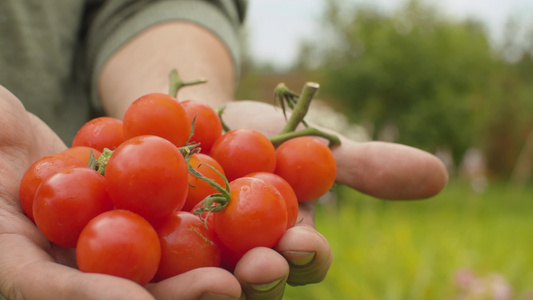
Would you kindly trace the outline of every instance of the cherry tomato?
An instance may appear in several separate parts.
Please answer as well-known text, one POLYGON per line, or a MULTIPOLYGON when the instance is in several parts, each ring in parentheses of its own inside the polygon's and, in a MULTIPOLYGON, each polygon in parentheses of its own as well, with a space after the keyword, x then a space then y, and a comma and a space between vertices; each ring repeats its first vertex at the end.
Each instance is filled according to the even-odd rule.
POLYGON ((196 268, 205 267, 219 267, 221 256, 219 247, 215 240, 215 233, 213 228, 206 228, 204 224, 198 217, 189 212, 182 211, 173 213, 157 226, 156 230, 159 236, 161 247, 161 259, 159 267, 154 279, 155 282, 175 276, 196 268))
POLYGON ((76 258, 79 269, 84 272, 99 273, 107 274, 129 279, 143 286, 147 284, 156 273, 161 257, 161 249, 157 233, 150 223, 140 216, 130 211, 122 210, 113 210, 101 214, 91 220, 82 231, 79 237, 76 249, 76 258))
POLYGON ((177 99, 169 95, 161 93, 150 93, 139 98, 129 105, 125 113, 123 119, 124 134, 127 139, 141 135, 154 135, 165 138, 178 147, 184 146, 188 140, 191 129, 191 125, 184 108, 177 99))
POLYGON ((209 153, 214 143, 222 134, 222 124, 215 110, 210 106, 202 102, 190 100, 186 100, 181 102, 191 122, 194 120, 194 128, 190 143, 200 143, 201 153, 209 153))
POLYGON ((30 220, 34 221, 33 212, 33 205, 35 193, 43 180, 49 176, 68 166, 84 166, 82 162, 74 157, 62 154, 52 154, 40 158, 31 165, 26 170, 21 180, 19 188, 19 200, 23 211, 30 220))
POLYGON ((105 184, 104 177, 94 170, 84 167, 74 167, 70 166, 44 179, 37 191, 34 198, 33 211, 35 222, 38 228, 48 240, 62 247, 72 248, 76 246, 77 240, 80 233, 87 223, 93 218, 102 213, 113 209, 113 205, 107 193, 105 184))
POLYGON ((248 177, 242 177, 230 182, 231 199, 228 204, 223 210, 213 213, 216 233, 221 242, 231 251, 238 254, 243 254, 249 250, 258 246, 271 247, 275 246, 284 233, 287 227, 287 212, 285 202, 281 194, 272 184, 268 183, 261 179, 248 177))
POLYGON ((95 159, 99 159, 98 158, 102 153, 98 150, 94 148, 87 146, 74 146, 67 149, 63 151, 62 150, 62 154, 68 155, 76 158, 81 161, 81 162, 84 166, 88 166, 90 158, 91 152, 92 151, 95 159))
POLYGON ((151 221, 167 216, 174 211, 182 208, 185 202, 188 189, 188 172, 185 160, 179 149, 168 140, 155 136, 137 136, 122 143, 113 153, 109 159, 105 171, 105 176, 108 192, 116 208, 130 210, 151 221))
MULTIPOLYGON (((224 177, 224 171, 218 162, 208 155, 200 153, 196 153, 191 155, 189 160, 189 164, 205 177, 211 179, 224 188, 225 188, 225 183, 222 177, 215 170, 219 171, 224 177), (211 167, 215 168, 214 171, 211 167)), ((217 190, 204 180, 189 173, 188 178, 188 182, 189 184, 187 198, 182 210, 189 211, 198 203, 210 194, 217 193, 217 190)))
POLYGON ((287 210, 287 229, 293 227, 297 221, 298 211, 298 201, 293 189, 287 181, 277 174, 265 172, 257 172, 246 175, 246 177, 252 177, 262 179, 267 182, 271 183, 282 195, 285 201, 287 210))
POLYGON ((276 151, 276 166, 275 173, 284 178, 292 187, 297 197, 299 202, 305 202, 317 199, 325 194, 334 184, 336 177, 336 163, 330 148, 326 145, 314 138, 305 136, 292 139, 285 142, 278 147, 276 151))
MULTIPOLYGON (((244 254, 244 253, 235 252, 227 248, 220 240, 215 233, 214 241, 219 247, 221 255, 220 263, 220 267, 225 269, 233 273, 235 267, 237 263, 244 254)), ((207 228, 214 230, 215 227, 214 218, 215 213, 205 212, 199 215, 204 221, 207 228)), ((201 203, 198 203, 191 211, 191 213, 194 213, 196 209, 200 208, 201 203)), ((215 203, 213 203, 213 206, 218 205, 215 203)))
POLYGON ((230 181, 250 173, 262 171, 267 172, 273 172, 276 165, 275 148, 267 137, 260 132, 250 129, 234 129, 227 132, 216 140, 211 150, 210 155, 221 165, 225 172, 227 179, 230 181))
POLYGON ((90 120, 79 129, 72 142, 72 147, 81 146, 87 146, 96 149, 101 152, 106 148, 113 150, 125 140, 123 129, 123 122, 119 119, 105 116, 103 117, 98 117, 90 120))

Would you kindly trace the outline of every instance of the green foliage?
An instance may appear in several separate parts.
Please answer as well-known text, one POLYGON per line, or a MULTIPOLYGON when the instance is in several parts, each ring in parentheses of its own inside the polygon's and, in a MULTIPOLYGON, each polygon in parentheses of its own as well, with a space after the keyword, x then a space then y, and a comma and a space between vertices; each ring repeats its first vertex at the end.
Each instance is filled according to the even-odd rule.
MULTIPOLYGON (((529 271, 533 261, 530 244, 533 225, 530 213, 533 209, 531 201, 533 190, 520 190, 494 184, 483 194, 475 194, 466 183, 454 181, 440 194, 430 199, 408 202, 384 201, 367 196, 345 187, 337 188, 338 200, 336 205, 319 205, 316 218, 317 229, 328 239, 332 248, 334 259, 327 277, 322 283, 300 287, 287 287, 285 300, 299 299, 398 299, 421 300, 458 299, 459 288, 455 282, 457 272, 468 268, 481 278, 494 273, 501 274, 513 289, 514 299, 523 299, 524 293, 533 291, 533 273, 529 271)), ((472 299, 501 299, 497 298, 467 298, 472 299)))
POLYGON ((467 148, 474 146, 481 148, 490 155, 489 160, 495 173, 508 174, 521 147, 521 138, 532 124, 528 119, 533 91, 529 83, 533 76, 533 65, 530 52, 524 50, 524 43, 516 45, 517 35, 508 34, 508 43, 498 48, 493 47, 482 23, 470 20, 454 20, 441 14, 427 2, 412 0, 395 12, 385 12, 369 6, 348 7, 343 1, 328 1, 328 8, 322 19, 324 31, 321 41, 305 41, 297 67, 322 73, 321 96, 335 100, 349 116, 351 121, 362 124, 372 124, 375 139, 383 127, 392 124, 399 129, 399 142, 434 152, 438 148, 451 148, 457 164, 467 148), (493 133, 504 134, 512 140, 503 142, 507 148, 502 150, 502 142, 495 140, 502 136, 493 133), (508 53, 521 53, 512 64, 508 59, 508 53), (508 157, 502 164, 501 156, 508 157))
POLYGON ((339 22, 338 10, 331 7, 325 21, 338 29, 340 47, 335 43, 329 48, 319 49, 323 60, 320 67, 325 73, 323 85, 324 93, 330 94, 350 109, 352 120, 363 123, 371 122, 375 125, 376 133, 388 123, 398 126, 400 133, 400 142, 431 150, 452 143, 458 154, 471 145, 477 124, 472 124, 475 112, 470 106, 470 100, 483 90, 495 62, 481 24, 470 22, 452 22, 440 17, 432 8, 415 1, 409 3, 395 14, 387 15, 372 8, 358 7, 346 22, 339 22))

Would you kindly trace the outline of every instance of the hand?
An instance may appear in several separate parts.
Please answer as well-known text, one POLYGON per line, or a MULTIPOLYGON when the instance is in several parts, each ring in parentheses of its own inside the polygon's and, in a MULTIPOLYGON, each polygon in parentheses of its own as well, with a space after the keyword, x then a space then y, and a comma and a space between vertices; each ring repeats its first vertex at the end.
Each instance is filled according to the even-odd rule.
POLYGON ((198 269, 155 284, 150 284, 145 288, 129 280, 107 275, 84 273, 76 269, 74 250, 59 247, 49 243, 36 227, 23 213, 18 200, 18 189, 20 180, 24 172, 32 162, 45 155, 60 152, 66 148, 62 141, 42 122, 36 117, 26 112, 21 103, 10 93, 0 86, 0 156, 0 270, 0 293, 11 299, 167 299, 179 295, 181 299, 198 299, 203 295, 207 299, 211 296, 222 295, 237 298, 242 294, 240 284, 231 273, 219 268, 208 268, 198 269))
MULTIPOLYGON (((397 144, 378 142, 357 143, 341 136, 342 145, 332 148, 337 164, 337 182, 378 198, 393 200, 421 199, 433 196, 441 191, 447 183, 448 175, 445 167, 439 159, 428 153, 418 149, 397 144)), ((257 248, 247 253, 237 265, 234 273, 241 284, 248 299, 281 299, 284 291, 285 283, 292 285, 303 285, 323 281, 332 262, 332 254, 327 240, 314 228, 314 203, 300 204, 298 224, 286 232, 275 249, 257 248)), ((264 103, 251 101, 227 102, 222 118, 230 128, 253 128, 269 136, 278 135, 285 123, 285 119, 280 109, 264 103)))

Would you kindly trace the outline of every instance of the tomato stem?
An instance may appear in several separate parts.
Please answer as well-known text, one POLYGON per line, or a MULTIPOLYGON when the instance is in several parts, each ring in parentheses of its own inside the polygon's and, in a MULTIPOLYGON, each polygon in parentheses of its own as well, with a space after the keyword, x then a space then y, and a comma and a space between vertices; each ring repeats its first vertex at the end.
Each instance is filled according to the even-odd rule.
POLYGON ((107 148, 104 148, 101 155, 98 158, 96 162, 96 171, 102 175, 106 174, 105 173, 106 166, 110 158, 114 151, 107 148))
POLYGON ((231 130, 227 124, 223 121, 222 115, 226 107, 226 105, 224 105, 222 106, 217 108, 216 111, 220 121, 221 121, 222 127, 224 132, 227 132, 231 130))
POLYGON ((281 132, 283 134, 295 131, 298 125, 303 122, 304 118, 307 113, 312 100, 319 88, 319 84, 314 82, 307 82, 304 86, 301 94, 299 98, 287 123, 281 132))
POLYGON ((287 140, 301 136, 317 136, 325 138, 329 141, 329 147, 335 146, 341 143, 340 139, 335 135, 322 131, 307 124, 304 119, 309 109, 310 104, 319 88, 319 83, 307 82, 304 86, 301 95, 300 95, 290 90, 283 82, 277 85, 274 91, 274 101, 279 98, 281 107, 285 118, 287 118, 285 107, 286 105, 293 110, 291 115, 285 126, 279 135, 270 138, 270 140, 276 148, 277 147, 287 140), (306 128, 302 130, 296 131, 296 129, 301 122, 306 128))
POLYGON ((189 164, 190 155, 185 156, 188 172, 192 175, 206 182, 216 190, 218 191, 218 193, 212 194, 203 199, 200 204, 200 207, 194 211, 194 214, 199 215, 205 226, 207 226, 206 219, 211 213, 223 210, 227 205, 231 199, 231 194, 228 181, 226 177, 222 173, 212 166, 208 164, 203 163, 198 166, 205 165, 215 171, 224 180, 225 188, 220 185, 212 179, 205 176, 198 171, 193 167, 189 164), (207 212, 207 216, 205 218, 200 215, 207 212))
POLYGON ((208 82, 207 81, 207 80, 203 78, 193 81, 188 82, 184 82, 178 75, 177 69, 172 69, 169 75, 169 95, 170 95, 176 98, 177 96, 178 90, 183 87, 193 85, 199 84, 208 82))
POLYGON ((270 140, 276 148, 284 142, 293 138, 303 136, 315 136, 322 137, 328 140, 329 144, 327 145, 330 147, 336 146, 342 144, 338 136, 325 132, 313 127, 309 127, 302 130, 296 131, 280 134, 276 136, 270 138, 270 140))

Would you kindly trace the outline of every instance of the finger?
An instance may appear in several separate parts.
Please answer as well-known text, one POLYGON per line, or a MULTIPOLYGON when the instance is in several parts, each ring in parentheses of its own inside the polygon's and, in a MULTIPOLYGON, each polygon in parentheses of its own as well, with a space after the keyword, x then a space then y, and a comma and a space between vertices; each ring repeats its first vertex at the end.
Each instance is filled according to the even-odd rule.
MULTIPOLYGON (((359 143, 341 136, 341 145, 332 148, 337 165, 337 182, 349 186, 362 192, 379 198, 403 200, 408 199, 423 199, 437 194, 447 185, 448 175, 445 165, 436 156, 416 148, 398 144, 379 142, 369 142, 359 143)), ((228 103, 222 117, 230 128, 251 128, 259 131, 268 136, 276 135, 281 131, 286 121, 280 108, 256 101, 237 101, 239 102, 228 103)), ((321 127, 322 130, 334 133, 330 130, 321 127)))
POLYGON ((341 146, 332 149, 337 163, 337 181, 367 194, 384 199, 395 199, 399 200, 427 198, 437 194, 447 185, 448 175, 445 165, 437 157, 427 152, 411 147, 398 144, 379 142, 358 143, 348 140, 343 140, 341 146))
POLYGON ((321 282, 326 276, 332 262, 332 252, 329 244, 325 237, 315 230, 314 225, 314 211, 315 203, 300 203, 300 208, 297 223, 294 227, 288 229, 275 248, 288 262, 290 266, 290 274, 287 282, 291 285, 302 285, 321 282))
POLYGON ((158 299, 201 299, 205 300, 210 299, 239 299, 241 295, 241 286, 235 277, 229 272, 221 268, 208 267, 204 268, 200 268, 175 276, 154 284, 148 284, 147 289, 158 299))
POLYGON ((289 275, 289 266, 286 260, 278 253, 272 249, 263 247, 258 247, 249 251, 241 258, 237 264, 234 272, 235 276, 240 282, 247 300, 272 299, 282 299, 284 292, 286 282, 289 275))
POLYGON ((47 260, 45 255, 36 253, 30 257, 26 257, 27 251, 19 251, 22 257, 8 252, 2 257, 10 257, 9 264, 4 259, 0 263, 0 267, 4 273, 0 285, 0 292, 10 299, 111 299, 153 299, 146 289, 132 281, 108 275, 85 273, 75 269, 47 260))

